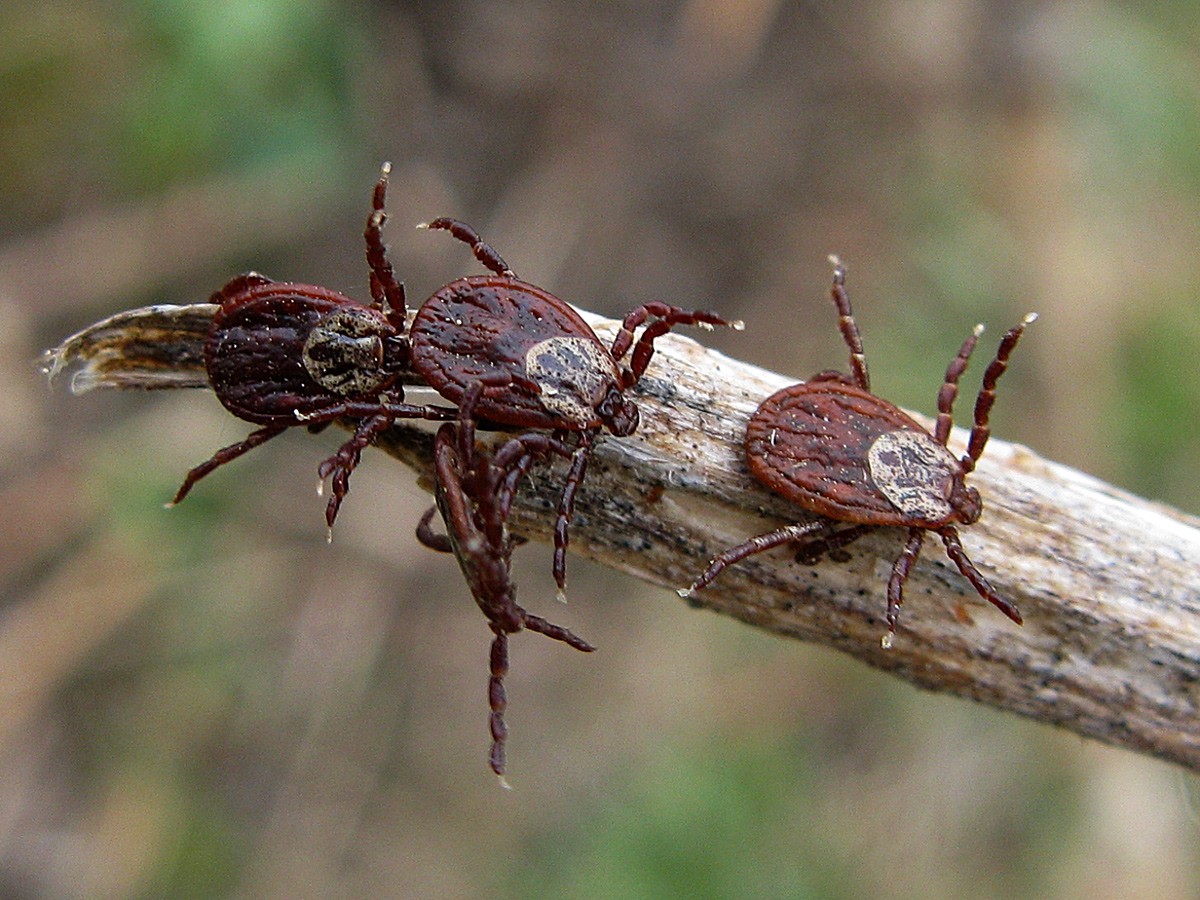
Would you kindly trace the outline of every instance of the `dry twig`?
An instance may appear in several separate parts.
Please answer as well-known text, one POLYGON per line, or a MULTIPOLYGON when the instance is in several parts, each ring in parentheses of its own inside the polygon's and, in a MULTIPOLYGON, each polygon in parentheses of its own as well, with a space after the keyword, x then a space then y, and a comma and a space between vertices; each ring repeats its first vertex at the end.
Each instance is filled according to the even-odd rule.
MULTIPOLYGON (((1200 770, 1200 522, 994 438, 972 479, 986 500, 982 521, 963 532, 970 554, 999 591, 1019 605, 1027 624, 1018 628, 981 600, 948 561, 933 551, 922 557, 908 584, 907 601, 894 648, 882 650, 884 585, 903 532, 882 529, 854 545, 849 563, 796 564, 782 551, 758 556, 728 571, 691 601, 768 630, 832 646, 923 687, 957 694, 1200 770)), ((791 380, 707 350, 690 339, 669 334, 658 341, 656 359, 635 390, 643 424, 632 437, 600 439, 576 504, 571 547, 575 552, 672 589, 689 584, 713 554, 745 538, 805 516, 753 483, 742 460, 741 443, 746 421, 761 399, 791 380)), ((134 310, 92 326, 48 354, 48 372, 82 362, 72 387, 178 387, 204 384, 200 347, 211 305, 134 310)), ((535 469, 514 510, 513 530, 548 541, 562 472, 548 465, 535 469)), ((378 442, 382 449, 411 466, 430 484, 432 432, 403 425, 378 442)), ((611 337, 618 323, 587 316, 600 335, 611 337)))

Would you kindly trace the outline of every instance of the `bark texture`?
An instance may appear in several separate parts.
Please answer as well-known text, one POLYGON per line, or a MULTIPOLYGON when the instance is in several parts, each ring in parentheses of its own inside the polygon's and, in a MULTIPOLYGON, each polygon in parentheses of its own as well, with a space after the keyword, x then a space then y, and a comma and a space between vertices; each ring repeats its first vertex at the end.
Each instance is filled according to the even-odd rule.
MULTIPOLYGON (((1146 752, 1200 773, 1200 521, 993 438, 971 481, 983 495, 985 510, 978 524, 961 530, 966 551, 1002 595, 1018 604, 1026 623, 1018 628, 978 596, 931 538, 908 582, 897 638, 890 649, 883 649, 886 578, 903 542, 902 530, 879 529, 848 548, 849 561, 799 565, 783 549, 756 556, 727 571, 689 602, 781 634, 829 645, 927 689, 968 697, 1122 747, 1146 752)), ((600 438, 578 496, 570 550, 671 589, 688 586, 714 554, 749 537, 809 517, 754 483, 743 460, 742 441, 747 419, 764 397, 793 380, 723 356, 683 336, 669 335, 657 341, 658 353, 635 392, 642 424, 631 438, 600 438)), ((136 309, 100 322, 47 353, 47 373, 74 366, 73 390, 205 386, 201 349, 211 304, 136 309)), ((549 464, 535 468, 520 494, 512 523, 513 531, 549 541, 564 466, 549 464)), ((432 483, 432 432, 427 426, 396 427, 378 446, 415 469, 426 487, 432 483)), ((610 340, 618 323, 584 314, 603 339, 610 340)), ((964 434, 956 431, 950 447, 961 453, 964 434)))

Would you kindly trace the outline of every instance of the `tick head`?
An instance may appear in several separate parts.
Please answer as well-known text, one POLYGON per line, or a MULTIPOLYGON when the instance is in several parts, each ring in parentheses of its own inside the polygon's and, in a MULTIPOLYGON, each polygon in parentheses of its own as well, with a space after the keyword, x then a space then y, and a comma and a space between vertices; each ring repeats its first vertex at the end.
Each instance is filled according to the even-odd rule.
POLYGON ((977 490, 970 486, 965 485, 962 474, 955 477, 949 502, 954 511, 954 518, 962 524, 969 525, 978 521, 982 512, 982 500, 977 490))
POLYGON ((366 308, 345 308, 329 314, 314 325, 305 342, 302 355, 305 368, 316 383, 330 392, 346 396, 371 392, 378 388, 388 376, 385 366, 385 340, 393 335, 394 329, 378 314, 366 308))
POLYGON ((631 435, 636 429, 639 422, 639 409, 633 401, 625 397, 619 387, 613 384, 596 408, 596 413, 604 424, 613 435, 621 437, 631 435))

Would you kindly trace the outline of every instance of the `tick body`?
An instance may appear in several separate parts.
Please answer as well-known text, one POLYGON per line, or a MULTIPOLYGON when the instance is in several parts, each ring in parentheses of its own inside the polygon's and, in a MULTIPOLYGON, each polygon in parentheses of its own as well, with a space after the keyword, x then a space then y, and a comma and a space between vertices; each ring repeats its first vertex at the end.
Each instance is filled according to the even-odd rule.
POLYGON ((753 476, 771 490, 821 518, 757 536, 717 556, 684 595, 708 585, 726 566, 773 547, 791 544, 798 560, 811 564, 829 551, 846 546, 872 528, 884 526, 907 528, 907 541, 894 563, 887 590, 889 632, 884 645, 889 645, 896 628, 905 583, 928 531, 940 536, 948 555, 981 596, 1018 624, 1022 618, 1014 604, 999 595, 970 561, 959 540, 956 526, 974 524, 982 512, 981 497, 966 482, 989 438, 988 417, 995 398, 995 388, 1025 327, 1037 318, 1032 314, 1003 337, 995 357, 984 373, 966 454, 957 459, 947 448, 957 387, 983 328, 978 326, 950 363, 938 399, 938 417, 932 434, 894 405, 871 393, 865 356, 845 288, 845 269, 835 260, 832 296, 845 344, 849 347, 852 375, 825 371, 807 382, 784 388, 767 398, 750 419, 745 438, 746 461, 753 476))
MULTIPOLYGON (((475 257, 494 274, 457 279, 438 290, 417 311, 411 331, 412 367, 428 384, 453 403, 460 403, 473 385, 480 385, 475 416, 502 426, 549 431, 555 443, 571 442, 570 462, 559 504, 554 533, 553 573, 562 598, 565 591, 565 554, 575 495, 584 478, 591 448, 602 429, 620 437, 634 433, 639 421, 638 407, 627 393, 643 375, 654 353, 654 340, 676 325, 743 327, 740 322, 730 322, 712 312, 688 310, 662 303, 648 303, 627 313, 611 347, 605 347, 587 323, 566 302, 541 288, 518 279, 502 258, 469 225, 442 217, 423 227, 445 231, 471 246, 475 257)), ((513 439, 535 449, 544 447, 545 435, 535 430, 513 439)))
POLYGON ((545 429, 586 430, 606 425, 617 434, 630 434, 637 425, 637 410, 633 403, 622 396, 622 375, 613 356, 574 309, 542 288, 502 275, 461 278, 439 289, 419 309, 412 326, 414 369, 445 398, 457 403, 475 381, 492 387, 479 398, 477 416, 500 424, 545 429), (614 409, 605 422, 600 410, 614 409))

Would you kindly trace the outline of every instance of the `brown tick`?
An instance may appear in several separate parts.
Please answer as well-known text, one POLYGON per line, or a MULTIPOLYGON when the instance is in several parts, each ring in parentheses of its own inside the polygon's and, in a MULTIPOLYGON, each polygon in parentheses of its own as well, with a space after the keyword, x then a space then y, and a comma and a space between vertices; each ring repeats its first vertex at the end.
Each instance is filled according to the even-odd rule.
MULTIPOLYGON (((457 405, 474 384, 482 384, 476 417, 503 426, 550 430, 556 442, 574 441, 555 526, 553 571, 561 598, 565 585, 565 551, 575 495, 584 477, 590 449, 602 428, 619 437, 633 434, 639 422, 638 406, 626 394, 643 375, 654 353, 654 340, 678 324, 742 328, 741 322, 730 322, 711 312, 693 311, 653 301, 627 313, 610 349, 605 347, 587 323, 567 303, 541 288, 517 279, 503 259, 467 224, 441 217, 423 227, 444 230, 472 247, 475 257, 494 274, 461 278, 444 286, 423 303, 413 320, 410 338, 413 370, 431 387, 457 405), (634 340, 635 329, 644 326, 641 336, 634 340)), ((514 439, 541 442, 535 432, 514 439)))
POLYGON ((895 406, 870 393, 866 360, 845 287, 845 269, 833 256, 834 272, 831 295, 839 316, 839 327, 850 353, 851 377, 832 370, 820 373, 807 382, 784 388, 766 399, 751 417, 745 437, 746 460, 753 476, 776 493, 824 519, 794 524, 752 538, 716 556, 683 596, 703 588, 731 564, 780 545, 793 544, 798 562, 812 563, 826 553, 840 549, 876 526, 906 527, 908 539, 893 566, 887 589, 887 648, 896 629, 905 584, 928 530, 940 536, 949 557, 981 596, 1018 624, 1023 620, 1015 605, 999 595, 970 561, 961 544, 955 524, 970 525, 979 519, 983 506, 978 492, 964 482, 983 452, 989 436, 988 417, 995 399, 995 386, 1026 326, 1037 318, 1033 313, 1005 334, 982 379, 966 454, 957 460, 947 448, 957 387, 983 327, 977 326, 948 367, 937 401, 938 417, 932 434, 895 406))
POLYGON ((434 446, 437 506, 428 511, 417 526, 417 537, 426 547, 454 553, 472 594, 495 635, 490 650, 490 675, 488 691, 492 742, 488 763, 504 784, 506 728, 504 717, 507 701, 503 680, 508 670, 508 635, 524 630, 536 632, 588 653, 595 648, 566 629, 528 612, 517 604, 511 574, 511 556, 514 540, 505 527, 517 484, 537 455, 559 452, 569 456, 572 450, 545 435, 541 447, 521 438, 511 438, 493 454, 476 446, 474 414, 484 390, 483 382, 476 382, 464 392, 457 422, 442 425, 436 434, 434 446), (433 532, 429 525, 435 511, 440 511, 448 532, 444 535, 433 532))
POLYGON ((373 196, 373 208, 364 233, 373 302, 368 306, 321 286, 273 281, 255 272, 237 276, 210 298, 218 306, 205 345, 205 362, 210 383, 220 402, 238 418, 263 426, 243 440, 222 449, 188 473, 171 504, 182 501, 199 479, 296 425, 318 430, 341 417, 360 419, 353 436, 318 468, 322 482, 332 475, 332 491, 326 510, 326 522, 331 529, 363 449, 399 418, 453 419, 455 409, 405 404, 402 382, 409 373, 409 344, 404 334, 406 313, 404 287, 397 282, 382 243, 383 205, 389 168, 386 164, 373 196))

